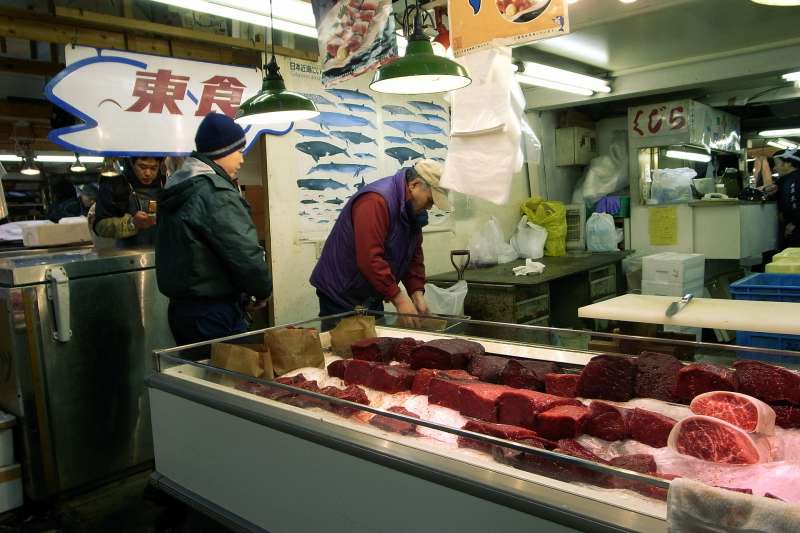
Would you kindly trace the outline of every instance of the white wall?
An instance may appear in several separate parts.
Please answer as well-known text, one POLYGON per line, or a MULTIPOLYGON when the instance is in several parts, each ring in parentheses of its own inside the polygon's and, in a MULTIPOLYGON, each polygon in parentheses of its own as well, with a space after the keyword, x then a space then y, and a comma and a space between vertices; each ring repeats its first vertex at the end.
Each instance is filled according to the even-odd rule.
POLYGON ((526 113, 529 123, 542 144, 542 157, 538 168, 539 182, 539 189, 543 197, 550 200, 557 200, 570 204, 574 188, 584 171, 584 167, 578 166, 564 166, 560 167, 555 165, 555 130, 557 126, 557 117, 555 111, 533 112, 526 113))

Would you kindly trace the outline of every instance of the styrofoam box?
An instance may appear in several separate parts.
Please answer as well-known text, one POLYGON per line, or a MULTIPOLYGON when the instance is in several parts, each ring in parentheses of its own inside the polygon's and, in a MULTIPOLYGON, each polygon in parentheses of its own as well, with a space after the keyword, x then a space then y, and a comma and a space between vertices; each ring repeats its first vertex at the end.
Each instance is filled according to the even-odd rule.
POLYGON ((701 254, 688 254, 672 252, 664 252, 643 257, 643 280, 665 283, 685 283, 704 279, 705 269, 705 256, 701 254))
POLYGON ((20 464, 13 464, 0 468, 0 513, 22 506, 23 502, 23 496, 21 470, 20 464))
POLYGON ((665 296, 672 296, 681 297, 688 293, 690 293, 699 298, 703 293, 704 284, 702 280, 690 284, 672 283, 657 282, 646 280, 642 280, 642 294, 646 295, 665 296))
POLYGON ((16 424, 16 419, 13 415, 0 411, 0 468, 14 463, 13 428, 16 424))
POLYGON ((92 242, 91 236, 87 222, 74 222, 76 223, 58 224, 48 224, 23 227, 23 244, 26 246, 50 246, 66 244, 92 242))

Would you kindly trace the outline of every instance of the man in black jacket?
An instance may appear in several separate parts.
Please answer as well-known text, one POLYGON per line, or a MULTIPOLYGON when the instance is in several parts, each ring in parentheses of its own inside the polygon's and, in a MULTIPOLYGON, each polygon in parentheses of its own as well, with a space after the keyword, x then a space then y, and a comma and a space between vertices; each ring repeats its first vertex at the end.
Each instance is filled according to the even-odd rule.
POLYGON ((777 182, 777 196, 781 231, 780 236, 782 248, 791 247, 800 247, 800 148, 791 150, 784 150, 774 154, 775 170, 779 175, 777 182))
POLYGON ((249 208, 232 181, 244 161, 241 151, 245 145, 245 136, 241 127, 224 114, 210 113, 200 124, 195 139, 197 149, 167 181, 160 199, 156 251, 158 289, 170 298, 169 323, 177 344, 184 345, 245 332, 247 328, 242 304, 243 298, 255 297, 258 307, 272 294, 271 276, 265 261, 264 251, 258 243, 256 230, 249 213, 249 208))

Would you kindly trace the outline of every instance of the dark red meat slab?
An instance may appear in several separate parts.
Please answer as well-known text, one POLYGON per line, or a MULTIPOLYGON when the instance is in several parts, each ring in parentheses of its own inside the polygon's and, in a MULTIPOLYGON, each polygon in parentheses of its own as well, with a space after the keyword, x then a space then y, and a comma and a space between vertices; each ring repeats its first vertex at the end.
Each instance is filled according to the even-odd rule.
MULTIPOLYGON (((587 482, 602 486, 608 486, 610 482, 608 475, 583 467, 572 465, 561 465, 567 475, 565 480, 587 482)), ((568 455, 601 464, 608 464, 608 462, 594 454, 579 443, 572 439, 562 439, 557 442, 558 445, 555 451, 568 455)))
POLYGON ((583 433, 583 427, 589 417, 589 409, 583 406, 571 405, 560 405, 540 413, 536 416, 535 429, 542 437, 552 440, 556 440, 568 438, 575 438, 583 433))
POLYGON ((661 448, 667 445, 669 434, 676 422, 674 419, 665 416, 657 413, 638 408, 629 410, 628 424, 631 438, 652 447, 661 448))
POLYGON ((800 406, 785 403, 779 404, 774 404, 770 404, 776 414, 776 419, 775 423, 780 427, 786 429, 795 429, 800 428, 800 406))
POLYGON ((400 343, 401 339, 390 337, 376 337, 372 338, 368 338, 357 341, 351 345, 351 349, 354 359, 388 363, 390 361, 396 345, 400 343))
POLYGON ((408 362, 413 369, 427 368, 440 369, 465 369, 471 356, 484 354, 485 349, 478 343, 461 339, 437 339, 428 342, 412 350, 408 362))
POLYGON ((506 392, 513 390, 509 387, 494 384, 475 382, 477 383, 461 383, 459 387, 459 410, 462 415, 479 419, 491 422, 497 422, 497 408, 496 403, 499 396, 506 392))
POLYGON ((643 352, 636 360, 637 371, 635 385, 636 396, 643 398, 652 398, 670 402, 677 402, 675 391, 679 372, 684 365, 673 355, 650 352, 643 352))
POLYGON ((398 343, 394 345, 391 357, 395 360, 401 362, 408 362, 411 352, 416 348, 424 343, 424 341, 419 341, 415 339, 407 337, 402 339, 398 343))
MULTIPOLYGON (((281 400, 287 397, 294 396, 296 393, 275 387, 270 387, 261 395, 267 398, 275 400, 281 400)), ((279 377, 275 379, 276 382, 287 385, 295 386, 306 381, 306 380, 303 374, 299 374, 292 377, 279 377)))
POLYGON ((369 361, 355 359, 351 359, 346 365, 344 376, 344 381, 349 384, 354 384, 358 385, 369 386, 369 380, 372 373, 372 370, 376 363, 369 361))
POLYGON ((439 405, 453 409, 458 410, 460 405, 459 400, 459 385, 465 382, 443 378, 435 377, 430 382, 428 399, 429 403, 439 405))
POLYGON ((416 394, 427 395, 429 394, 430 381, 435 377, 446 379, 468 381, 473 381, 478 379, 463 370, 446 370, 424 369, 419 369, 416 373, 412 387, 412 393, 416 394))
POLYGON ((332 362, 327 366, 327 371, 329 376, 344 379, 346 368, 351 359, 340 359, 332 362))
POLYGON ((707 392, 718 391, 736 391, 733 371, 717 366, 704 363, 692 363, 681 368, 679 372, 676 387, 676 397, 682 401, 688 403, 696 396, 707 392))
MULTIPOLYGON (((530 472, 562 481, 580 481, 594 483, 602 482, 603 475, 586 468, 567 464, 562 460, 537 456, 529 453, 521 452, 500 446, 494 446, 492 450, 493 456, 496 461, 530 472)), ((555 451, 589 460, 593 457, 599 462, 605 462, 597 457, 574 441, 566 440, 560 440, 555 451)), ((533 447, 545 448, 545 446, 532 442, 533 447)))
MULTIPOLYGON (((376 415, 370 420, 370 424, 386 431, 398 433, 405 435, 417 434, 417 425, 407 421, 398 420, 381 415, 376 415)), ((408 410, 401 406, 393 406, 387 409, 388 411, 415 418, 421 418, 415 413, 408 410)))
POLYGON ((657 464, 653 456, 649 454, 634 454, 630 455, 625 455, 612 458, 609 462, 610 465, 615 467, 642 473, 653 473, 657 471, 657 464))
POLYGON ((527 361, 511 360, 502 371, 499 376, 499 383, 513 387, 541 391, 545 391, 545 375, 549 373, 558 374, 561 370, 555 363, 543 361, 527 361))
POLYGON ((545 381, 545 389, 548 394, 568 398, 573 398, 577 397, 577 390, 578 382, 580 378, 580 374, 561 374, 549 373, 544 375, 545 381))
POLYGON ((764 495, 764 497, 774 499, 781 501, 786 501, 781 498, 771 493, 767 492, 764 495))
POLYGON ((246 381, 243 381, 235 385, 235 389, 252 394, 266 397, 273 390, 278 390, 268 386, 258 383, 246 381))
MULTIPOLYGON (((523 441, 530 446, 554 448, 556 443, 540 438, 534 431, 521 427, 487 422, 479 420, 468 420, 462 429, 512 441, 523 441), (538 444, 532 444, 529 442, 535 442, 538 444)), ((491 445, 465 437, 458 437, 458 443, 459 447, 467 447, 487 452, 491 452, 491 445)))
MULTIPOLYGON (((325 402, 319 399, 300 394, 291 394, 278 399, 283 402, 298 407, 308 408, 309 407, 324 407, 325 402)), ((313 392, 320 392, 320 388, 316 380, 307 380, 297 383, 293 383, 296 387, 313 392)))
POLYGON ((783 401, 800 404, 800 374, 778 366, 756 361, 739 361, 733 364, 738 392, 752 396, 767 402, 778 402, 783 401))
POLYGON ((559 405, 582 405, 578 400, 565 398, 530 390, 520 389, 502 394, 497 401, 498 422, 535 429, 535 420, 537 414, 559 405))
POLYGON ((367 386, 373 389, 385 392, 392 394, 410 390, 413 384, 416 372, 407 367, 399 365, 386 365, 376 364, 372 369, 367 386))
POLYGON ((751 495, 753 494, 752 489, 748 488, 733 488, 729 487, 715 486, 715 488, 718 488, 734 492, 751 495))
POLYGON ((584 433, 609 441, 615 441, 628 439, 629 431, 627 419, 628 413, 626 409, 617 407, 602 401, 594 400, 589 404, 590 416, 584 428, 584 433))
POLYGON ((630 400, 633 396, 634 383, 636 367, 629 357, 601 355, 593 357, 581 372, 577 388, 578 397, 602 399, 621 402, 630 400))
POLYGON ((505 357, 486 355, 474 355, 471 359, 468 365, 467 370, 470 374, 485 382, 492 383, 497 383, 501 373, 506 366, 511 361, 505 357))
MULTIPOLYGON (((335 387, 326 387, 320 390, 322 394, 368 406, 370 403, 364 390, 354 385, 350 385, 343 389, 335 387)), ((341 416, 347 417, 355 414, 359 410, 347 406, 343 406, 331 403, 327 403, 323 407, 341 416)))

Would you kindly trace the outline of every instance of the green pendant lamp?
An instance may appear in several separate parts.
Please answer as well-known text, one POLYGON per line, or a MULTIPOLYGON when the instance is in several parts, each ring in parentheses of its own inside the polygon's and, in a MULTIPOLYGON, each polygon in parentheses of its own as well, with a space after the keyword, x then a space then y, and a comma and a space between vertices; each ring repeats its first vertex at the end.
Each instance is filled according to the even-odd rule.
POLYGON ((270 63, 266 66, 267 74, 264 79, 261 91, 241 104, 235 116, 235 121, 242 126, 277 124, 309 119, 318 115, 319 111, 311 100, 299 94, 287 91, 277 63, 274 51, 274 28, 272 12, 272 1, 270 0, 270 19, 272 48, 270 63))
POLYGON ((448 58, 434 55, 430 40, 423 31, 420 5, 418 0, 413 32, 410 36, 405 56, 380 68, 375 74, 370 87, 375 92, 391 94, 429 94, 453 91, 465 87, 471 83, 467 70, 460 64, 448 58))

